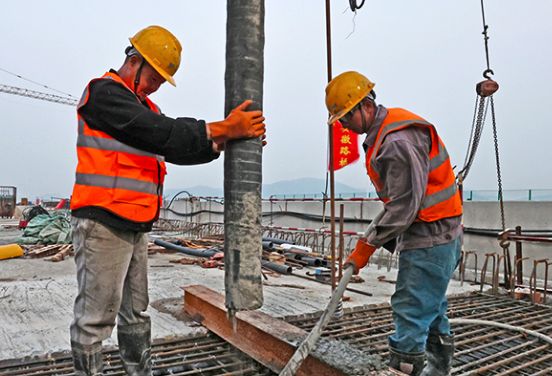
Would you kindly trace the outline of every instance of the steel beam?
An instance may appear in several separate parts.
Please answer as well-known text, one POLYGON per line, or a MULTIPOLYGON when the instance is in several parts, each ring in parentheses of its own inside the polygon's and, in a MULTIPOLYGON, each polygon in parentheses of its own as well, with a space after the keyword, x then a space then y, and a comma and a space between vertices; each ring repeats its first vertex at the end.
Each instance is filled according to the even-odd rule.
MULTIPOLYGON (((233 322, 228 320, 224 296, 201 285, 185 286, 184 310, 196 320, 221 337, 257 361, 275 372, 280 373, 303 340, 307 337, 308 333, 302 329, 258 311, 245 311, 237 312, 233 322)), ((345 376, 342 372, 309 355, 296 373, 297 376, 323 375, 328 376, 345 376)))

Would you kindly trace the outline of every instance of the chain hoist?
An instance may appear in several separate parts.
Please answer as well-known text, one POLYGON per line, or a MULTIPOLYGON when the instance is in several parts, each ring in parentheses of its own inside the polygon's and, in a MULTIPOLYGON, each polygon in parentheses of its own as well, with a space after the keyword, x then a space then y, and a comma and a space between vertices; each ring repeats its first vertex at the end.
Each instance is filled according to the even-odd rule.
POLYGON ((504 222, 502 188, 498 148, 498 143, 494 110, 493 94, 498 90, 499 86, 497 82, 491 79, 489 75, 494 75, 493 71, 490 67, 489 51, 488 46, 488 26, 485 21, 483 0, 481 0, 481 4, 483 23, 483 30, 487 67, 482 76, 487 80, 479 82, 476 86, 476 93, 477 93, 474 113, 468 146, 464 163, 464 166, 457 176, 460 185, 462 185, 468 174, 474 160, 481 137, 488 108, 490 103, 493 120, 493 132, 495 139, 495 151, 497 167, 497 172, 499 184, 499 198, 501 206, 502 231, 505 226, 504 222))
POLYGON ((500 207, 501 228, 502 230, 499 237, 504 256, 506 258, 504 267, 505 273, 505 284, 508 289, 509 285, 509 277, 511 274, 511 266, 508 247, 510 243, 505 241, 505 236, 510 232, 506 228, 501 174, 497 130, 493 94, 498 90, 499 86, 497 82, 491 79, 489 75, 495 75, 490 66, 489 52, 488 45, 488 26, 485 21, 485 17, 483 0, 481 0, 481 4, 483 23, 483 30, 487 68, 483 73, 484 81, 479 82, 476 86, 476 102, 469 142, 463 169, 459 172, 457 177, 459 186, 462 186, 467 176, 474 159, 481 137, 488 108, 490 107, 492 118, 493 134, 497 173, 498 189, 498 196, 500 207))

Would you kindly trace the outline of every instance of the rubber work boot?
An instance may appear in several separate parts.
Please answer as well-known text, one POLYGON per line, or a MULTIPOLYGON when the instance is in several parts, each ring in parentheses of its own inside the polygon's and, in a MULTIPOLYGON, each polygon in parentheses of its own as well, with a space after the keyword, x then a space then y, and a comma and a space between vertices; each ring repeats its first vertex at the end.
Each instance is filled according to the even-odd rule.
POLYGON ((101 342, 90 345, 83 345, 72 341, 71 343, 74 366, 75 374, 77 376, 99 376, 103 375, 103 363, 102 346, 101 342))
POLYGON ((390 361, 389 366, 394 369, 400 371, 405 374, 415 376, 420 376, 424 367, 425 356, 424 352, 407 353, 399 351, 390 347, 389 346, 390 354, 390 361))
POLYGON ((430 333, 426 343, 426 352, 428 364, 421 375, 424 376, 449 376, 451 373, 451 365, 454 353, 454 334, 441 334, 439 335, 430 333))
POLYGON ((151 335, 150 322, 124 326, 117 326, 119 350, 123 367, 128 376, 150 376, 152 372, 151 369, 151 335))

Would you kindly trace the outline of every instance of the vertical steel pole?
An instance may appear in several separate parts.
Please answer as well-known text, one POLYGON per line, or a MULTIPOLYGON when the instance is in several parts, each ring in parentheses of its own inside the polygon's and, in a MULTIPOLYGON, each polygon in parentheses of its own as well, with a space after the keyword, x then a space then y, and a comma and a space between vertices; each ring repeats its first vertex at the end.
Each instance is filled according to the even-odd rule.
POLYGON ((340 225, 339 229, 340 229, 339 235, 340 233, 339 252, 339 271, 338 280, 341 281, 342 277, 343 268, 344 246, 344 204, 340 204, 340 225))
MULTIPOLYGON (((329 160, 330 168, 330 199, 331 221, 331 239, 330 243, 331 257, 332 264, 331 265, 331 275, 332 291, 334 291, 336 287, 336 271, 335 262, 336 258, 335 245, 335 196, 334 163, 334 150, 333 129, 333 125, 329 125, 329 150, 330 156, 329 160)), ((327 66, 328 82, 330 82, 332 78, 331 49, 331 33, 330 0, 326 0, 326 25, 327 47, 327 66)))
MULTIPOLYGON (((520 285, 524 284, 523 283, 523 263, 521 262, 520 261, 517 267, 517 283, 520 285)), ((523 258, 522 245, 521 241, 516 241, 516 258, 517 260, 521 260, 523 258)), ((515 232, 517 236, 521 236, 522 234, 521 226, 516 226, 515 231, 515 232)), ((515 288, 515 284, 514 285, 510 286, 513 290, 515 288)))
MULTIPOLYGON (((225 146, 224 176, 225 202, 224 218, 225 222, 225 274, 226 306, 231 316, 238 310, 258 309, 263 303, 261 264, 262 243, 261 216, 262 212, 261 201, 262 177, 262 141, 260 137, 252 139, 228 141, 225 146)), ((228 115, 232 109, 250 98, 253 102, 249 110, 261 110, 263 97, 264 53, 264 17, 265 11, 264 0, 227 0, 227 33, 225 87, 225 114, 228 115)))

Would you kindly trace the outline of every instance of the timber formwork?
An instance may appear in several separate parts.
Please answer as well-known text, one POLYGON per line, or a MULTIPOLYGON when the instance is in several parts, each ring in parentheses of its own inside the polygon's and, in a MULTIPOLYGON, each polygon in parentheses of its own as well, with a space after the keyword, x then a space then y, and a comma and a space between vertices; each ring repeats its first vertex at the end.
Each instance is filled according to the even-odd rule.
MULTIPOLYGON (((488 375, 534 376, 552 374, 552 345, 529 334, 483 325, 452 324, 456 339, 456 349, 452 372, 453 376, 488 375)), ((277 375, 217 336, 209 332, 208 334, 155 343, 153 347, 153 376, 176 375, 248 375, 277 375)), ((492 296, 478 293, 449 297, 449 317, 491 321, 526 328, 552 337, 552 309, 546 306, 536 305, 499 296, 492 296)), ((384 358, 388 357, 387 338, 394 330, 391 307, 387 304, 359 307, 345 310, 342 320, 330 322, 323 335, 343 340, 371 354, 379 354, 384 358)), ((60 354, 41 359, 0 361, 0 376, 33 375, 37 376, 64 375, 73 374, 70 354, 60 354)), ((104 351, 105 375, 124 375, 117 350, 104 351)), ((285 317, 287 322, 308 331, 314 327, 320 314, 285 317)))

